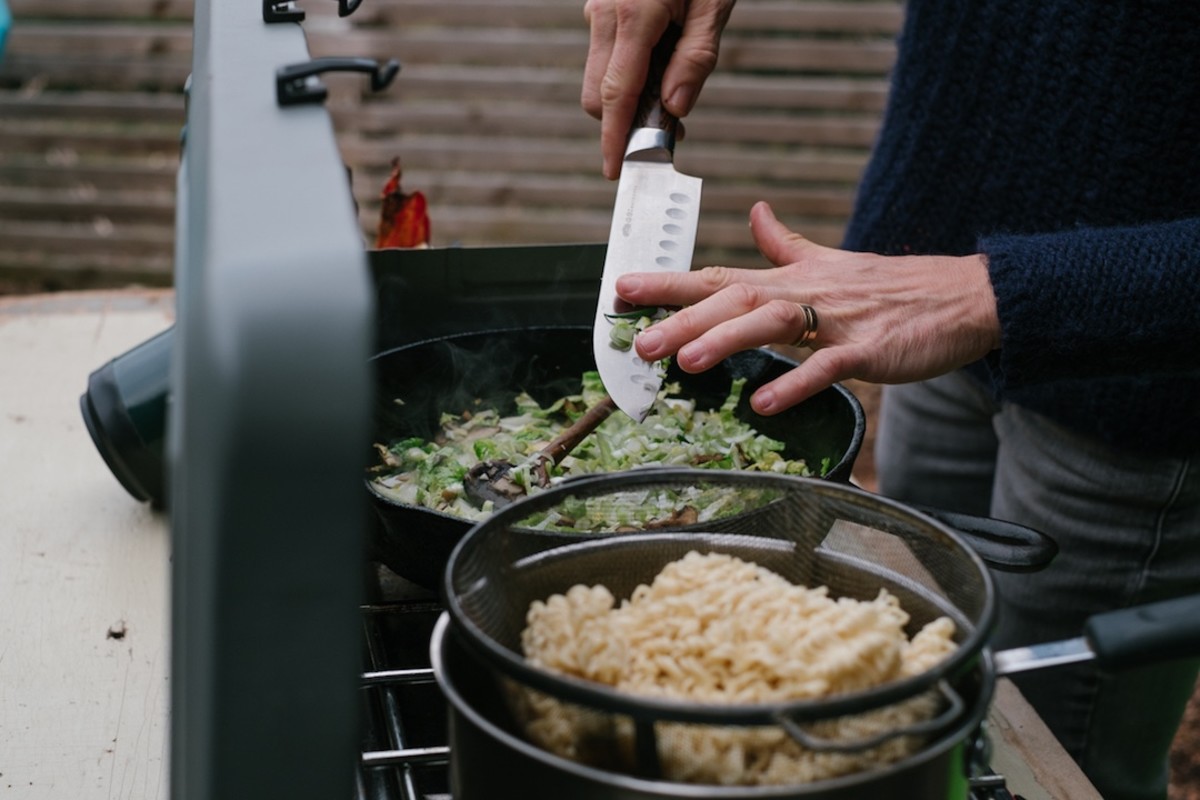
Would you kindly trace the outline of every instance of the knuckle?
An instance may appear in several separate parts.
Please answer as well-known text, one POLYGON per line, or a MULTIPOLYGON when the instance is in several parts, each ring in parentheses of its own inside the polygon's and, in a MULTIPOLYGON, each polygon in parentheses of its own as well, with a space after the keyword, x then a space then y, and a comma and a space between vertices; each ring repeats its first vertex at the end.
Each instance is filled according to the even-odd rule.
POLYGON ((691 47, 685 51, 681 51, 680 55, 687 64, 691 72, 706 76, 714 71, 718 62, 718 52, 716 46, 705 45, 691 47))
POLYGON ((723 266, 705 266, 696 273, 701 287, 706 293, 711 294, 723 289, 733 287, 737 285, 734 272, 731 268, 723 266))
POLYGON ((706 289, 717 289, 724 285, 725 277, 728 273, 728 269, 721 266, 706 266, 697 272, 699 279, 706 289))
POLYGON ((728 267, 712 266, 701 271, 703 289, 707 294, 719 295, 722 302, 738 313, 745 313, 768 303, 769 299, 762 288, 754 284, 747 283, 739 279, 738 271, 728 267))
POLYGON ((742 282, 736 282, 731 284, 726 291, 733 302, 744 312, 770 303, 762 288, 756 285, 742 282))
POLYGON ((763 310, 776 322, 783 326, 794 327, 805 322, 801 309, 796 303, 777 298, 767 301, 763 306, 763 310))
POLYGON ((826 349, 818 349, 811 358, 817 360, 817 364, 821 366, 824 373, 830 383, 864 374, 864 359, 853 348, 841 347, 833 347, 826 349))
POLYGON ((639 0, 614 0, 613 5, 613 10, 618 27, 634 23, 642 18, 645 11, 645 4, 639 0))

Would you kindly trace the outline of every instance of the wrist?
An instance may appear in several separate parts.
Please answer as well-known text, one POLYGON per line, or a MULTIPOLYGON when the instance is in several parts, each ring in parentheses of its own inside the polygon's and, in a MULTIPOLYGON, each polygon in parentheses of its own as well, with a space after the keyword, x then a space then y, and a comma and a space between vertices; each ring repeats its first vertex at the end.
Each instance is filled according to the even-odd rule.
POLYGON ((987 254, 977 253, 963 258, 965 268, 969 275, 969 283, 972 294, 972 308, 976 309, 974 324, 989 352, 1001 348, 1001 329, 995 292, 991 280, 987 254))

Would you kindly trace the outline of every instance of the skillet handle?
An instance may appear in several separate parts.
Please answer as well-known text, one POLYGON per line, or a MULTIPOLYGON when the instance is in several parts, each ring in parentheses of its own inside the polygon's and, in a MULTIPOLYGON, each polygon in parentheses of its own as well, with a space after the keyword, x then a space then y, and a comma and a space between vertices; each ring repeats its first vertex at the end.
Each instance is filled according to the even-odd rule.
POLYGON ((1090 617, 1085 624, 1085 635, 1099 665, 1107 669, 1116 670, 1171 660, 1200 657, 1200 593, 1178 598, 1107 612, 1090 617))
POLYGON ((907 502, 908 506, 945 524, 959 532, 975 552, 992 568, 1006 572, 1036 572, 1046 567, 1058 553, 1057 543, 1045 533, 1016 523, 925 506, 907 502))

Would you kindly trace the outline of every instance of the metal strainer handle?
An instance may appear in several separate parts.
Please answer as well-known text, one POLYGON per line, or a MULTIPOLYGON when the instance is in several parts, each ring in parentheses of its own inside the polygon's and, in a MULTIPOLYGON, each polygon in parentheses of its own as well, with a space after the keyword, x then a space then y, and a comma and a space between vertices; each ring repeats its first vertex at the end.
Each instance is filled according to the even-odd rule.
POLYGON ((946 702, 944 710, 935 717, 871 736, 851 740, 829 739, 811 734, 785 710, 777 715, 778 722, 802 747, 815 752, 859 753, 876 747, 894 738, 911 735, 926 735, 938 732, 958 720, 965 709, 965 704, 960 695, 944 680, 939 680, 935 688, 946 702))

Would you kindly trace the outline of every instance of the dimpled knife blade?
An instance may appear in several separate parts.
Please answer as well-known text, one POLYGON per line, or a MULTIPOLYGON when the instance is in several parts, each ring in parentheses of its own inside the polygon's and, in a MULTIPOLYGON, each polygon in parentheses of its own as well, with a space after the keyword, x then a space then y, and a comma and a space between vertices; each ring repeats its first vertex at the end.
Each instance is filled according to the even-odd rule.
POLYGON ((648 74, 628 140, 618 186, 593 330, 593 351, 599 373, 606 390, 621 410, 640 422, 646 417, 663 382, 664 372, 659 362, 649 363, 639 357, 634 347, 621 347, 612 342, 613 315, 619 311, 615 283, 620 276, 633 272, 690 270, 698 226, 702 180, 676 171, 673 161, 677 120, 662 105, 660 93, 662 74, 681 33, 677 26, 671 26, 652 52, 648 74))

